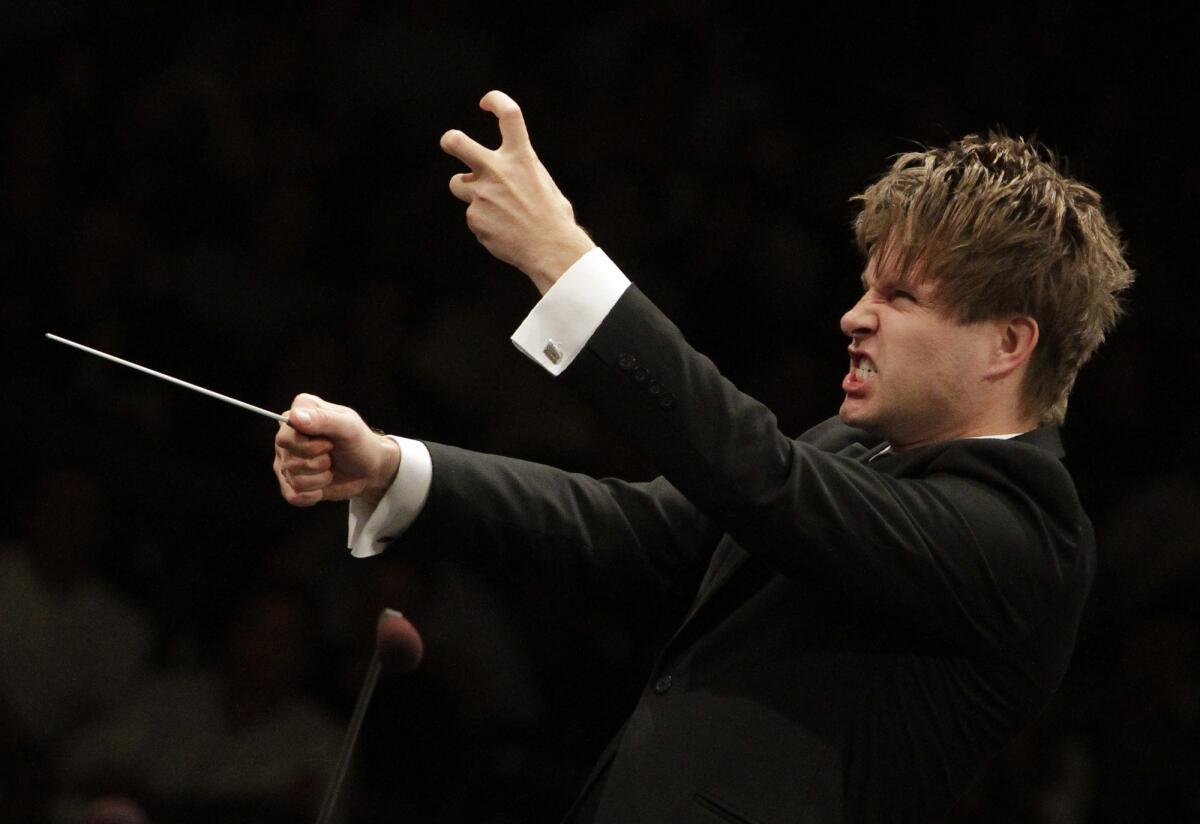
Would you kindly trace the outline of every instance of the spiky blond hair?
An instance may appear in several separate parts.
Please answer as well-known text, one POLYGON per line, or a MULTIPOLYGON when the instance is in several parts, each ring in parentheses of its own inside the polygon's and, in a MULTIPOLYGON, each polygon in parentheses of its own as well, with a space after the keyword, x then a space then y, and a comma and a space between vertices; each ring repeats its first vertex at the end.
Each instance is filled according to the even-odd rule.
POLYGON ((1068 397, 1080 367, 1089 359, 1121 313, 1118 295, 1133 282, 1134 273, 1126 263, 1118 232, 1104 214, 1098 192, 1059 171, 1056 156, 1038 143, 991 132, 986 139, 971 134, 945 148, 900 154, 888 172, 854 199, 863 205, 854 223, 858 246, 867 257, 885 250, 904 277, 936 281, 938 302, 964 324, 1018 313, 1034 317, 1039 326, 1039 339, 1026 374, 1023 411, 1045 423, 1061 423, 1065 417, 1068 397))

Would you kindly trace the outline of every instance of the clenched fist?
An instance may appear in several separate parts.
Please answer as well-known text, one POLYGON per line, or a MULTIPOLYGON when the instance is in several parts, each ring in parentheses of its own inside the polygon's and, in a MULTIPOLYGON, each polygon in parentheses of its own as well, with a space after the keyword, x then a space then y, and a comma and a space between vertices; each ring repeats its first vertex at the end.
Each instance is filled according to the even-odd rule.
POLYGON ((336 501, 363 496, 371 505, 378 503, 394 479, 400 462, 400 448, 393 440, 371 430, 354 409, 329 403, 314 395, 299 394, 286 414, 289 424, 281 424, 275 439, 275 455, 273 467, 284 498, 294 506, 310 506, 321 501, 336 501))

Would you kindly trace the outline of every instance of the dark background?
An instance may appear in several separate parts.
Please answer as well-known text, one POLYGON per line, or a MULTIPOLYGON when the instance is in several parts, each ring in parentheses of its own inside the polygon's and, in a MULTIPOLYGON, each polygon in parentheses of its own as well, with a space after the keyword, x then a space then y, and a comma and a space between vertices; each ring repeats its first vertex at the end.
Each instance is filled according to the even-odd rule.
MULTIPOLYGON (((0 10, 3 303, 6 552, 32 552, 30 514, 54 495, 55 472, 82 472, 100 491, 105 528, 86 566, 144 613, 154 628, 150 674, 220 661, 222 631, 233 603, 280 582, 303 592, 317 628, 304 687, 335 716, 349 717, 378 606, 399 606, 427 633, 430 666, 406 681, 389 680, 375 700, 349 816, 379 822, 406 811, 433 821, 553 821, 625 710, 675 604, 646 617, 621 600, 538 572, 459 562, 479 548, 450 547, 356 562, 344 552, 344 506, 294 511, 279 498, 270 468, 273 423, 45 341, 49 330, 259 405, 282 410, 300 390, 352 406, 387 431, 545 461, 591 473, 646 478, 653 469, 506 341, 537 296, 521 274, 492 260, 465 228, 462 205, 445 188, 459 164, 439 151, 438 136, 453 126, 494 147, 495 121, 475 107, 484 91, 501 87, 522 104, 536 148, 596 240, 735 383, 773 408, 792 434, 835 412, 846 358, 837 320, 859 292, 850 198, 884 170, 892 154, 998 126, 1043 140, 1104 197, 1139 274, 1120 327, 1078 380, 1065 431, 1069 465, 1098 530, 1102 565, 1073 670, 1047 717, 996 761, 955 815, 959 821, 1200 820, 1200 632, 1196 614, 1200 488, 1194 475, 1197 347, 1194 201, 1200 182, 1195 143, 1197 13, 1064 2, 926 8, 820 5, 787 14, 693 3, 645 2, 612 8, 426 6, 328 0, 303 4, 6 3, 0 10)), ((58 792, 54 741, 35 743, 42 767, 15 820, 58 792)), ((21 621, 20 605, 1 604, 3 621, 21 621)))

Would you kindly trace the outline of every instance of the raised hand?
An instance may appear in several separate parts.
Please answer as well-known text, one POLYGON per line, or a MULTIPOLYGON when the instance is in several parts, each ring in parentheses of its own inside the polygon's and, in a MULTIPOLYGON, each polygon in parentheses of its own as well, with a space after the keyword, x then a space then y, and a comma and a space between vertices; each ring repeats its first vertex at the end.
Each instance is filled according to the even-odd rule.
POLYGON ((378 503, 396 475, 400 459, 399 446, 392 440, 371 430, 354 409, 329 403, 314 395, 302 394, 296 397, 287 415, 290 424, 281 424, 275 439, 275 456, 273 466, 283 497, 294 506, 310 506, 321 501, 336 501, 362 496, 371 504, 378 503))
POLYGON ((520 108, 509 96, 499 91, 491 91, 480 100, 480 108, 495 114, 499 122, 501 146, 492 151, 458 130, 447 131, 439 141, 442 149, 468 166, 471 171, 454 175, 449 183, 453 195, 468 204, 466 215, 468 227, 491 254, 523 271, 544 294, 563 272, 595 245, 575 220, 573 209, 534 152, 520 108))

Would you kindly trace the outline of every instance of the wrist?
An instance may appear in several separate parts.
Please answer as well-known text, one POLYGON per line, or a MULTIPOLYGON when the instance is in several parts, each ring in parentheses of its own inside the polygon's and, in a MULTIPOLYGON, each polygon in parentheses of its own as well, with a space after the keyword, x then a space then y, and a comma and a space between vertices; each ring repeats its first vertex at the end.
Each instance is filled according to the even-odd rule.
POLYGON ((543 296, 557 282, 568 269, 587 253, 597 246, 581 227, 575 226, 577 233, 564 242, 555 245, 529 273, 530 278, 543 296))
POLYGON ((393 439, 382 434, 377 433, 372 436, 376 438, 379 447, 376 464, 372 471, 368 473, 368 482, 360 496, 372 506, 378 505, 391 486, 397 474, 401 458, 401 451, 399 446, 393 439))

